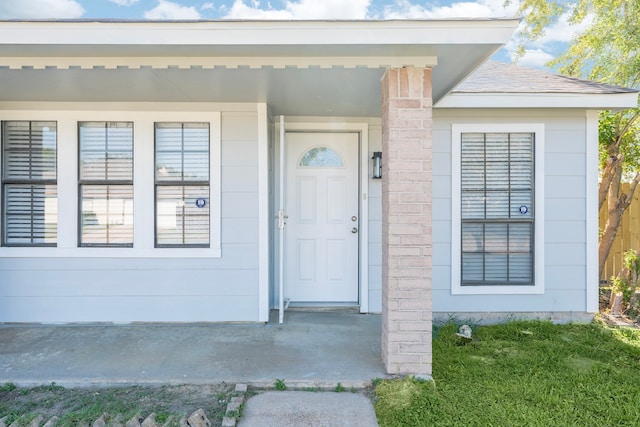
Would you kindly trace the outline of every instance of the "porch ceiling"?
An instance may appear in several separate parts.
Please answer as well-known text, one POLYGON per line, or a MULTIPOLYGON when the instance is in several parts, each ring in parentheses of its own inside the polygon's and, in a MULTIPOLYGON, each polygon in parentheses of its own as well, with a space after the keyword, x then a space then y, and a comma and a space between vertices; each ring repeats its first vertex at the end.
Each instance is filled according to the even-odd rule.
POLYGON ((84 70, 0 70, 0 79, 4 87, 0 96, 1 101, 58 101, 62 102, 85 101, 112 102, 267 102, 275 115, 300 115, 376 117, 380 115, 380 82, 384 69, 346 69, 342 68, 320 69, 222 69, 126 69, 108 70, 104 69, 84 70))
POLYGON ((435 103, 508 40, 518 21, 510 20, 428 21, 306 21, 152 22, 0 22, 0 79, 3 83, 0 102, 36 101, 149 102, 266 102, 274 115, 379 116, 381 109, 380 81, 386 68, 408 66, 433 67, 433 94, 435 103))

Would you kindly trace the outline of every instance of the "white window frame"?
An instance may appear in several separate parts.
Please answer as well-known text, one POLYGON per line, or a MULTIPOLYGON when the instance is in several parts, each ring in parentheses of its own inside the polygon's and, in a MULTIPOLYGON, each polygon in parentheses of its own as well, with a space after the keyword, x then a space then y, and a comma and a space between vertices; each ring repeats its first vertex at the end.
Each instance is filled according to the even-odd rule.
POLYGON ((44 257, 61 258, 65 257, 94 258, 221 258, 221 111, 121 111, 97 111, 81 110, 79 105, 78 110, 22 111, 3 111, 0 119, 4 121, 20 120, 57 122, 58 142, 58 238, 57 247, 0 247, 0 257, 44 257), (208 122, 210 126, 210 246, 206 248, 199 247, 155 248, 154 205, 154 126, 155 122, 208 122), (134 122, 134 247, 78 247, 78 215, 78 167, 79 123, 92 121, 107 122, 134 122))
MULTIPOLYGON (((108 193, 108 187, 131 187, 132 195, 131 201, 133 206, 133 146, 134 148, 133 134, 134 130, 132 122, 104 122, 78 122, 78 141, 79 151, 78 174, 78 192, 79 196, 78 201, 79 216, 78 225, 79 230, 78 237, 78 246, 87 247, 132 247, 134 242, 116 243, 107 241, 103 241, 96 243, 83 242, 83 233, 85 229, 84 218, 84 205, 83 191, 84 187, 104 187, 108 193), (80 145, 83 125, 91 123, 104 123, 105 127, 100 129, 105 129, 105 148, 104 152, 105 158, 105 175, 104 179, 90 178, 83 178, 82 173, 81 156, 83 152, 80 145), (108 160, 109 150, 109 139, 106 130, 109 129, 109 124, 117 124, 122 123, 131 124, 131 158, 132 162, 131 167, 131 179, 115 179, 110 177, 108 172, 110 168, 108 160)), ((112 224, 106 224, 106 235, 108 236, 112 224)), ((133 240, 133 226, 131 229, 131 240, 133 240)), ((109 206, 109 197, 104 201, 109 206)), ((107 222, 111 217, 107 213, 107 222)))
POLYGON ((451 205, 452 227, 451 254, 451 290, 454 295, 528 294, 544 294, 544 173, 545 131, 544 124, 536 123, 465 123, 452 125, 452 193, 451 205), (534 153, 535 165, 535 193, 534 200, 535 206, 534 233, 534 286, 510 285, 496 285, 462 286, 461 268, 462 258, 461 235, 461 137, 463 133, 535 133, 534 153))
MULTIPOLYGON (((2 228, 5 223, 8 209, 6 205, 6 188, 10 186, 27 186, 31 185, 52 186, 56 187, 56 198, 55 202, 56 206, 56 223, 58 219, 57 193, 58 159, 57 161, 58 143, 57 125, 54 121, 22 120, 0 120, 0 126, 1 138, 5 138, 5 123, 18 122, 29 123, 29 131, 30 143, 33 136, 31 132, 33 122, 36 123, 50 122, 56 124, 55 151, 55 177, 52 179, 23 178, 19 179, 11 178, 5 178, 2 168, 4 165, 4 160, 2 157, 10 150, 6 150, 7 141, 4 140, 0 141, 0 195, 3 199, 0 203, 2 205, 0 223, 0 235, 2 239, 1 245, 8 247, 56 247, 58 235, 57 231, 53 242, 49 243, 33 243, 33 233, 30 237, 32 241, 28 243, 15 243, 7 242, 7 236, 4 235, 5 230, 2 228)), ((34 200, 32 199, 30 204, 32 212, 34 200)), ((31 153, 29 150, 30 164, 32 164, 31 153)))
MULTIPOLYGON (((160 222, 159 199, 160 189, 170 187, 181 187, 183 192, 188 188, 191 189, 195 187, 207 187, 207 192, 199 195, 206 195, 205 202, 205 207, 210 211, 210 206, 206 206, 209 202, 210 176, 210 172, 206 182, 200 179, 184 179, 185 167, 184 157, 187 152, 184 148, 185 140, 184 131, 185 127, 194 124, 193 122, 156 122, 154 126, 154 138, 155 162, 154 166, 155 176, 154 186, 155 202, 154 206, 155 214, 155 234, 154 232, 155 246, 158 248, 176 248, 199 247, 209 247, 210 243, 210 239, 205 243, 185 243, 184 240, 188 235, 183 228, 181 233, 182 243, 164 243, 160 242, 160 237, 159 220, 160 222), (159 153, 161 152, 158 147, 158 129, 167 128, 166 125, 172 125, 174 130, 178 124, 180 126, 182 151, 172 151, 182 155, 180 179, 162 179, 158 173, 157 169, 159 165, 159 153)), ((187 222, 188 215, 184 214, 184 208, 182 218, 183 224, 187 222)), ((204 122, 208 125, 207 132, 207 136, 210 141, 210 123, 204 122)), ((210 160, 210 144, 208 144, 208 150, 206 154, 210 160)), ((175 215, 175 207, 173 213, 175 215)), ((201 123, 194 123, 200 125, 201 123)))

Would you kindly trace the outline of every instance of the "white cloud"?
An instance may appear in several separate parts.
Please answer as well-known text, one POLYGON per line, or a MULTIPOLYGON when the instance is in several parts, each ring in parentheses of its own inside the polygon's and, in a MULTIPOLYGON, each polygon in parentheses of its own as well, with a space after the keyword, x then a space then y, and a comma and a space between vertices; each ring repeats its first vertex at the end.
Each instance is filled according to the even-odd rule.
POLYGON ((225 17, 231 19, 292 19, 290 12, 283 10, 266 9, 266 10, 246 5, 243 0, 235 0, 225 17))
POLYGON ((554 56, 547 52, 541 49, 526 49, 524 55, 518 60, 518 64, 529 67, 542 69, 546 69, 546 63, 554 59, 554 56))
POLYGON ((139 1, 140 0, 108 0, 120 6, 131 6, 139 1))
MULTIPOLYGON (((512 1, 506 8, 504 0, 455 1, 449 5, 439 6, 424 6, 413 0, 394 0, 393 4, 384 7, 382 14, 385 19, 439 19, 462 18, 486 18, 515 17, 518 9, 518 2, 512 1)), ((538 68, 543 68, 544 64, 555 57, 552 55, 562 48, 558 45, 569 43, 578 34, 582 32, 590 24, 591 20, 587 19, 579 25, 571 25, 569 21, 571 10, 558 18, 556 22, 545 29, 545 33, 540 39, 525 46, 525 55, 519 59, 519 63, 538 68)), ((521 41, 518 34, 525 24, 521 23, 518 30, 504 48, 512 59, 521 41)))
POLYGON ((214 3, 208 2, 203 4, 202 5, 200 8, 202 10, 215 10, 215 6, 214 3))
POLYGON ((314 0, 301 0, 298 2, 287 2, 287 9, 292 11, 293 16, 297 19, 365 19, 367 16, 367 12, 370 4, 370 0, 351 0, 346 2, 343 0, 326 0, 322 1, 314 0))
POLYGON ((73 0, 0 0, 0 19, 72 19, 82 17, 85 11, 77 1, 73 0))
POLYGON ((413 3, 407 0, 395 0, 393 5, 385 6, 383 13, 385 19, 435 19, 458 18, 486 18, 509 17, 514 17, 517 9, 516 2, 512 2, 509 6, 505 7, 504 0, 487 0, 454 2, 446 6, 427 7, 413 3))
POLYGON ((166 0, 158 0, 158 5, 154 8, 145 12, 143 17, 146 19, 166 20, 177 19, 201 19, 200 13, 193 7, 186 6, 166 0))
POLYGON ((249 0, 246 2, 243 0, 235 0, 226 17, 233 19, 365 19, 370 5, 370 0, 351 0, 347 2, 343 0, 310 0, 286 1, 284 9, 275 9, 269 4, 267 9, 260 8, 260 2, 256 0, 249 0))
MULTIPOLYGON (((576 25, 569 24, 569 20, 571 13, 567 12, 559 17, 557 21, 546 28, 542 37, 534 42, 525 43, 525 54, 518 59, 518 63, 522 65, 538 68, 547 68, 543 65, 549 61, 556 58, 576 36, 584 31, 592 22, 592 17, 588 17, 580 23, 576 25)), ((524 27, 524 23, 521 23, 513 38, 506 45, 504 49, 509 52, 509 55, 513 60, 519 45, 523 40, 517 35, 524 27)))
POLYGON ((573 25, 569 23, 571 12, 568 12, 559 17, 558 21, 545 29, 544 34, 540 39, 535 42, 535 46, 544 46, 551 43, 558 42, 564 43, 569 42, 578 34, 582 33, 592 23, 593 17, 589 16, 579 24, 573 25))

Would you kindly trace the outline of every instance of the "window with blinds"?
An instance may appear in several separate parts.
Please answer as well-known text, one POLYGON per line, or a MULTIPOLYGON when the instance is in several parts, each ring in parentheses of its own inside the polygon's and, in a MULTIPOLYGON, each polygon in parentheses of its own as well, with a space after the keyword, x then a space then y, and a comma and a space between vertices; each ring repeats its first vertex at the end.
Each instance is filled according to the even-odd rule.
POLYGON ((210 140, 208 123, 155 123, 155 165, 156 229, 155 238, 157 247, 209 247, 210 223, 209 144, 210 140))
POLYGON ((4 121, 2 125, 2 219, 3 223, 2 243, 6 246, 55 246, 57 241, 57 122, 17 121, 4 121))
POLYGON ((133 124, 129 122, 81 122, 79 126, 79 192, 81 213, 80 218, 80 246, 114 246, 133 247, 133 124))
POLYGON ((461 141, 461 212, 462 286, 485 285, 534 285, 534 133, 463 133, 461 141))

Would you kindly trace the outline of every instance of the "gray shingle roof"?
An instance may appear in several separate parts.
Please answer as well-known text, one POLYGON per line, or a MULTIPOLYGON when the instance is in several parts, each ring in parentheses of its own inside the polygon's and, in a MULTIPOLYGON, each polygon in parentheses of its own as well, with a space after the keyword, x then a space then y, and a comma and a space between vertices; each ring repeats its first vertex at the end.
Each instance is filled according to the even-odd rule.
POLYGON ((480 67, 451 92, 454 93, 564 93, 587 94, 609 94, 638 92, 637 90, 569 77, 531 68, 522 67, 517 65, 492 61, 488 61, 480 67))

